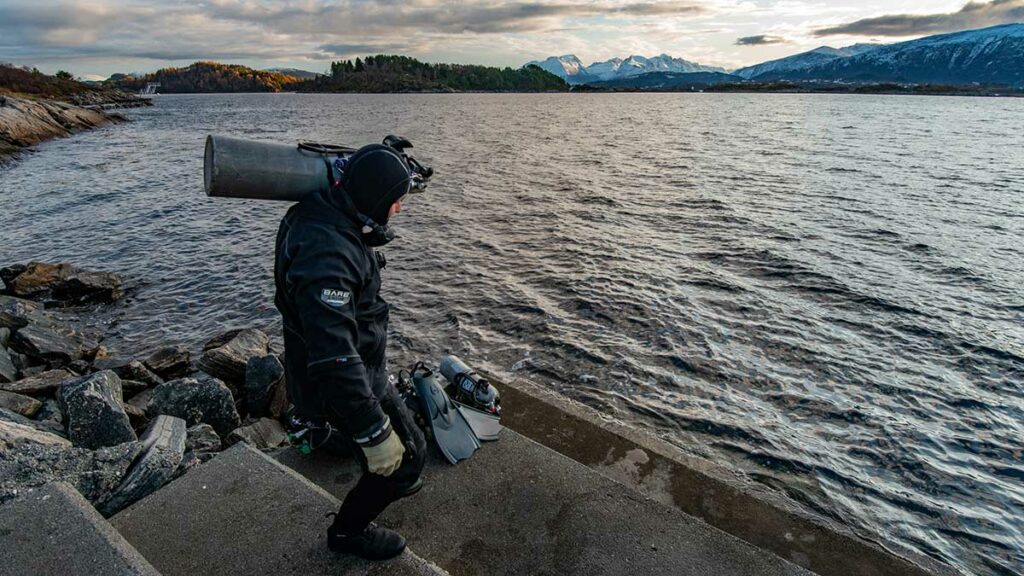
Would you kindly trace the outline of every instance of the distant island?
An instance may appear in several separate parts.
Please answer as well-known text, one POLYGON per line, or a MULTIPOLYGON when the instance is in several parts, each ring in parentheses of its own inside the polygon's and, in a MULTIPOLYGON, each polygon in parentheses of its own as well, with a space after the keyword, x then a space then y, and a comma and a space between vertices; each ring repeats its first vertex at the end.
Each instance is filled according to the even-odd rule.
POLYGON ((236 92, 277 92, 301 82, 301 78, 278 72, 256 70, 245 66, 205 61, 201 61, 182 68, 166 68, 141 76, 118 74, 111 76, 105 83, 125 90, 140 91, 150 84, 158 83, 160 93, 213 93, 236 92))
POLYGON ((527 66, 519 69, 455 64, 429 64, 410 57, 391 55, 378 55, 333 62, 328 74, 316 74, 298 70, 263 71, 244 66, 210 62, 197 62, 184 68, 167 68, 140 76, 116 74, 110 77, 104 84, 127 90, 138 91, 158 82, 160 93, 216 93, 297 91, 302 92, 394 93, 407 92, 546 92, 567 91, 570 87, 564 80, 536 66, 527 66))

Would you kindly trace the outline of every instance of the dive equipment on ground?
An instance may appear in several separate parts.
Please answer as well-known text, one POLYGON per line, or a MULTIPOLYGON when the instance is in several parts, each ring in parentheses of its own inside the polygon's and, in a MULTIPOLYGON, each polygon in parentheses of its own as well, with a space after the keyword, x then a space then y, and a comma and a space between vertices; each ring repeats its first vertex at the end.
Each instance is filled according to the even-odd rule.
POLYGON ((501 410, 499 393, 495 387, 456 356, 451 355, 442 359, 439 370, 450 384, 451 395, 454 399, 456 406, 473 430, 478 439, 483 441, 496 440, 502 428, 500 421, 501 410))
MULTIPOLYGON (((204 159, 204 183, 207 196, 289 201, 296 202, 313 193, 329 190, 338 179, 346 158, 357 150, 351 147, 302 141, 295 145, 255 141, 210 134, 206 141, 204 159)), ((423 166, 405 151, 413 146, 407 139, 389 134, 382 143, 393 148, 401 154, 410 167, 413 191, 423 191, 433 173, 432 168, 423 166)))
POLYGON ((420 409, 428 421, 436 443, 446 458, 453 464, 469 457, 481 446, 473 430, 463 415, 458 409, 438 382, 434 372, 420 362, 412 370, 412 381, 421 406, 420 409))

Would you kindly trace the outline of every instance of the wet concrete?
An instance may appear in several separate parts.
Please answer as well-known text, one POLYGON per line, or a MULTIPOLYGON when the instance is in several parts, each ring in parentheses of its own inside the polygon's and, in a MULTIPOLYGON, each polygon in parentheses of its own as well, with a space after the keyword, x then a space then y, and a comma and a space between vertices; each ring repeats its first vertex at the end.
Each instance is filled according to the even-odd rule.
POLYGON ((326 528, 332 521, 324 516, 337 509, 339 502, 326 492, 244 444, 239 444, 109 519, 116 529, 165 576, 182 575, 251 576, 259 574, 288 575, 353 575, 444 576, 445 572, 408 550, 396 559, 388 562, 367 562, 348 555, 331 553, 326 546, 326 528))
POLYGON ((59 482, 27 490, 19 497, 0 507, 0 573, 7 575, 56 576, 84 576, 107 575, 130 576, 161 576, 70 484, 59 482))
POLYGON ((523 381, 502 384, 503 423, 530 438, 658 501, 701 519, 713 526, 824 576, 923 576, 928 574, 957 575, 953 569, 931 559, 917 555, 894 544, 869 541, 826 519, 812 515, 780 495, 741 479, 733 472, 701 459, 687 457, 676 448, 654 437, 602 417, 591 409, 523 381))
MULTIPOLYGON (((714 528, 674 508, 663 505, 510 430, 504 430, 499 441, 485 444, 472 458, 453 466, 442 460, 433 444, 425 476, 426 484, 420 493, 387 509, 379 522, 400 531, 417 551, 455 576, 585 574, 589 576, 633 574, 676 576, 727 574, 762 576, 809 575, 807 571, 714 528)), ((307 457, 289 448, 273 456, 338 497, 343 497, 360 473, 355 463, 318 452, 307 457)))

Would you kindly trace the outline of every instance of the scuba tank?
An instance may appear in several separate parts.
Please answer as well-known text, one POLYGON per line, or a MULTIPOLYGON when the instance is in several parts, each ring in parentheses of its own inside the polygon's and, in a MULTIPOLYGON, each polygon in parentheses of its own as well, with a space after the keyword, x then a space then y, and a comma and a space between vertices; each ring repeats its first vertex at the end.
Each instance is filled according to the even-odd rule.
MULTIPOLYGON (((204 186, 207 195, 213 197, 242 198, 298 202, 310 194, 329 190, 340 178, 347 158, 357 151, 351 147, 303 141, 296 144, 283 144, 249 140, 210 134, 206 140, 204 159, 204 186)), ((384 138, 383 143, 399 152, 407 162, 411 170, 413 192, 422 192, 433 173, 432 168, 423 166, 405 151, 413 146, 406 138, 390 135, 384 138)))
POLYGON ((451 385, 453 392, 452 396, 457 402, 498 417, 501 413, 500 396, 495 387, 456 356, 450 355, 442 359, 440 366, 440 372, 451 385))

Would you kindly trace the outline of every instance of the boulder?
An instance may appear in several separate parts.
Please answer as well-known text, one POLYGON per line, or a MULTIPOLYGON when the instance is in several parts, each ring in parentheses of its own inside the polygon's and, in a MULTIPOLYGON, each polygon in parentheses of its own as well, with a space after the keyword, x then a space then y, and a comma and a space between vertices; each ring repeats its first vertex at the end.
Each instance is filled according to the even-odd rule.
POLYGON ((188 373, 190 366, 190 355, 188 350, 185 346, 180 345, 176 346, 166 347, 155 352, 143 362, 144 366, 149 370, 163 378, 174 378, 183 376, 188 373))
POLYGON ((10 383, 4 384, 0 384, 0 390, 35 396, 50 396, 57 392, 63 383, 69 380, 77 378, 76 376, 67 370, 63 369, 45 371, 37 375, 29 377, 10 383))
MULTIPOLYGON (((62 437, 66 437, 66 431, 62 425, 48 420, 37 420, 28 418, 6 408, 0 407, 0 421, 4 421, 18 424, 62 437)), ((45 407, 39 411, 41 412, 46 409, 45 407)))
POLYGON ((140 439, 143 450, 141 455, 134 463, 117 489, 108 497, 98 503, 97 510, 107 518, 124 508, 158 489, 171 479, 182 460, 185 451, 186 431, 185 423, 182 419, 170 416, 157 416, 140 439))
POLYGON ((250 424, 232 431, 227 440, 228 446, 240 442, 244 442, 257 449, 265 450, 282 446, 288 442, 287 434, 283 427, 278 421, 266 418, 262 418, 250 424))
POLYGON ((97 343, 87 336, 77 332, 66 326, 54 326, 50 327, 37 324, 31 324, 17 330, 12 339, 11 348, 34 358, 48 362, 52 365, 66 365, 76 360, 89 359, 97 347, 97 343))
POLYGON ((212 340, 205 345, 203 354, 199 362, 199 367, 205 372, 234 386, 240 386, 244 385, 248 360, 253 357, 263 357, 269 352, 269 337, 260 330, 252 329, 245 329, 226 333, 212 340))
POLYGON ((148 403, 147 412, 150 416, 169 415, 182 418, 189 427, 201 423, 210 424, 220 435, 225 436, 239 426, 240 420, 230 390, 219 380, 212 378, 183 378, 167 382, 154 389, 152 397, 148 403))
POLYGON ((4 327, 0 327, 0 347, 5 348, 9 346, 11 335, 12 333, 10 328, 4 327))
POLYGON ((213 427, 207 424, 199 424, 187 429, 187 435, 185 448, 186 452, 203 453, 218 452, 222 450, 222 440, 213 427))
POLYGON ((70 447, 71 443, 66 439, 59 436, 31 426, 0 419, 0 452, 13 451, 25 443, 37 445, 70 447))
POLYGON ((35 417, 42 407, 43 403, 33 398, 15 393, 4 391, 0 391, 0 407, 4 408, 25 417, 31 418, 35 417))
POLYGON ((96 450, 91 450, 54 444, 20 443, 15 449, 0 450, 0 504, 12 498, 21 490, 55 481, 66 481, 75 486, 78 491, 91 502, 95 503, 107 499, 120 484, 125 474, 142 450, 142 443, 133 442, 96 450))
POLYGON ((286 397, 284 386, 284 367, 275 355, 250 358, 247 364, 244 393, 246 412, 250 415, 256 417, 270 416, 279 419, 288 406, 280 406, 282 397, 286 397))
POLYGON ((17 380, 18 370, 6 347, 0 345, 0 384, 10 383, 17 380))
MULTIPOLYGON (((85 271, 66 263, 56 264, 32 262, 5 283, 13 295, 27 298, 42 299, 66 305, 78 305, 88 303, 108 303, 117 300, 124 294, 123 283, 120 277, 114 273, 85 271)), ((13 274, 12 270, 8 269, 7 275, 13 274)))
POLYGON ((69 437, 76 446, 94 449, 135 441, 137 438, 123 406, 121 380, 111 371, 102 371, 80 379, 64 383, 61 388, 59 398, 64 414, 69 437))

